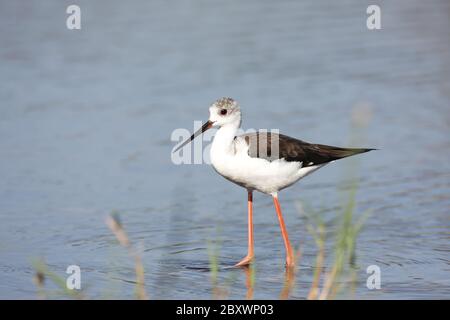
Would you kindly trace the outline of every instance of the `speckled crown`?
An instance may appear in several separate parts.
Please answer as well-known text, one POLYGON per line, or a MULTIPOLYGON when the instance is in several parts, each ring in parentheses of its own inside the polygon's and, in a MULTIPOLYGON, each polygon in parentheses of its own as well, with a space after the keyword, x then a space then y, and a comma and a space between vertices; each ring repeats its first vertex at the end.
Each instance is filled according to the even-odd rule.
POLYGON ((237 102, 233 99, 228 97, 224 97, 219 99, 213 104, 217 107, 221 109, 237 109, 239 108, 237 102))

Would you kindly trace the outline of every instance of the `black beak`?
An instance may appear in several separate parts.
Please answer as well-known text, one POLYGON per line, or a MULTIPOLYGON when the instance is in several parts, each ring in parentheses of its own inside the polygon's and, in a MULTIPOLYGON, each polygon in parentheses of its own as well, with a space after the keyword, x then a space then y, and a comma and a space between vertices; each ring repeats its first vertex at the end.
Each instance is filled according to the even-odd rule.
POLYGON ((213 124, 213 122, 208 120, 207 122, 203 124, 203 126, 192 135, 189 139, 185 141, 174 150, 173 152, 175 152, 177 151, 189 143, 193 140, 199 135, 211 128, 213 124))

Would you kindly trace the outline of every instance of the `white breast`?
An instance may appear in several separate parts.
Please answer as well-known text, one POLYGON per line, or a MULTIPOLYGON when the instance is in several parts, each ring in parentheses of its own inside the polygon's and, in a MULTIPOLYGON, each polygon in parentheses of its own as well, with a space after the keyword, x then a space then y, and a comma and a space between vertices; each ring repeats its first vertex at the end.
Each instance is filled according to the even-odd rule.
POLYGON ((267 160, 258 158, 253 158, 248 155, 248 148, 245 142, 239 139, 235 139, 227 148, 213 142, 210 155, 212 164, 215 170, 221 175, 227 179, 239 185, 248 189, 253 189, 264 193, 271 194, 278 192, 278 191, 291 185, 303 177, 321 167, 322 165, 303 168, 301 162, 288 162, 283 159, 277 160, 271 162, 267 160))

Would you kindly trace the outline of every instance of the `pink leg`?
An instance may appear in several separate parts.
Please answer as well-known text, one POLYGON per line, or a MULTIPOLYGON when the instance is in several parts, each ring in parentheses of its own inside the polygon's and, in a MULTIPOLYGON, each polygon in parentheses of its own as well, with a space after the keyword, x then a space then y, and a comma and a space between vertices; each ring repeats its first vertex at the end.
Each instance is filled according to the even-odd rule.
POLYGON ((252 191, 248 191, 248 252, 247 256, 240 261, 234 266, 246 266, 250 264, 253 260, 254 256, 254 245, 253 232, 252 203, 253 202, 252 191))
POLYGON ((277 195, 273 195, 273 199, 278 218, 284 242, 286 251, 286 266, 289 267, 294 267, 295 263, 293 250, 290 243, 288 236, 288 235, 282 214, 280 206, 277 195))

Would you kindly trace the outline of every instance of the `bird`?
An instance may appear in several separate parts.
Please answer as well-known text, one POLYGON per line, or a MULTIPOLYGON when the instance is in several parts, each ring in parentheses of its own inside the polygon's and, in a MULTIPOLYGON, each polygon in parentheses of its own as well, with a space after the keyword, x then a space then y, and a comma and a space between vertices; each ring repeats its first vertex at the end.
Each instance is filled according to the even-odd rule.
POLYGON ((265 131, 259 131, 237 135, 242 119, 241 109, 238 103, 232 98, 225 97, 219 99, 209 106, 209 119, 188 139, 173 149, 175 153, 210 128, 218 128, 211 145, 210 152, 210 158, 212 166, 216 172, 228 180, 242 187, 247 190, 248 220, 248 242, 247 255, 234 266, 239 267, 245 267, 254 262, 255 253, 254 248, 253 215, 253 192, 257 191, 272 197, 281 231, 286 253, 286 267, 291 268, 295 266, 294 251, 291 245, 278 198, 278 193, 311 173, 336 160, 367 152, 376 149, 366 148, 343 148, 326 145, 310 143, 281 134, 265 131))

